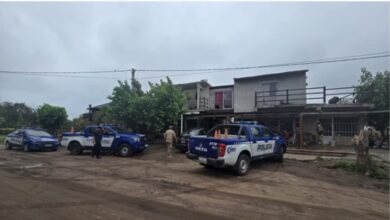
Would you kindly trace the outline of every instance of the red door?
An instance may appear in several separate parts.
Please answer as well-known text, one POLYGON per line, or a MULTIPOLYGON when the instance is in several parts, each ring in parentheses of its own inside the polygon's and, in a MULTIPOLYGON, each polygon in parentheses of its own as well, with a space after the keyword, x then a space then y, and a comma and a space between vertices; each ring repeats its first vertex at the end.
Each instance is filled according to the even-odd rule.
POLYGON ((215 109, 222 109, 223 103, 223 92, 215 92, 215 109))

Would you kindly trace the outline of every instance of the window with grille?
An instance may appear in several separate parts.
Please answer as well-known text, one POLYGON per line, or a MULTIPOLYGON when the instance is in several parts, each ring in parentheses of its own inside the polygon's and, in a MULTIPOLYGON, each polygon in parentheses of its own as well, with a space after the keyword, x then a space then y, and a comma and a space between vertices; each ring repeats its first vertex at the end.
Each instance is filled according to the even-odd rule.
POLYGON ((352 136, 358 133, 358 123, 357 119, 353 118, 335 118, 334 121, 334 125, 335 135, 338 136, 352 136))

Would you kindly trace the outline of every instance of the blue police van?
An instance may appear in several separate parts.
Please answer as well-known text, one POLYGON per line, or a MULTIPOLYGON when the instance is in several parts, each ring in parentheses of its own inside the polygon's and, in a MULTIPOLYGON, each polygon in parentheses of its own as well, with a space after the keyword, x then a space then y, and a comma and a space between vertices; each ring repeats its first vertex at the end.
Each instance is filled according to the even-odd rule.
POLYGON ((5 147, 8 151, 14 147, 22 147, 25 152, 36 150, 47 150, 56 151, 59 146, 59 141, 52 135, 41 129, 33 128, 25 128, 23 129, 19 129, 7 135, 5 141, 5 147))

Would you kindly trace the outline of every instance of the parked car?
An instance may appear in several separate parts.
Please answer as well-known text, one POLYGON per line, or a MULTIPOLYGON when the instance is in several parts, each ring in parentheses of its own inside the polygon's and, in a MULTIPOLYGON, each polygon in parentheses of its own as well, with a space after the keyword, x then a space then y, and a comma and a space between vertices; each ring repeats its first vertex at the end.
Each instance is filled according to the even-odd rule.
POLYGON ((283 136, 272 132, 271 130, 264 126, 245 122, 246 123, 226 124, 217 125, 208 132, 206 137, 204 136, 191 136, 189 139, 189 150, 186 154, 187 158, 195 161, 206 167, 232 167, 238 175, 246 175, 249 169, 251 161, 266 158, 273 158, 279 162, 283 162, 283 155, 287 148, 287 144, 283 136))
MULTIPOLYGON (((123 131, 117 127, 105 125, 106 126, 101 126, 104 131, 101 143, 102 145, 101 151, 108 151, 116 155, 119 155, 123 157, 131 156, 134 153, 141 152, 145 150, 148 146, 145 135, 123 131)), ((74 155, 82 154, 86 150, 92 150, 94 138, 93 134, 94 130, 98 128, 97 124, 84 127, 81 132, 66 132, 62 134, 61 141, 61 145, 67 147, 71 154, 74 155)))
POLYGON ((41 129, 31 128, 27 128, 23 129, 19 129, 7 135, 5 141, 5 147, 8 151, 14 147, 22 147, 25 152, 33 150, 47 150, 56 151, 59 146, 59 141, 52 135, 41 129))
POLYGON ((179 138, 178 143, 176 143, 175 148, 180 151, 185 152, 188 150, 188 141, 190 136, 206 135, 206 132, 204 128, 193 128, 186 132, 179 138))

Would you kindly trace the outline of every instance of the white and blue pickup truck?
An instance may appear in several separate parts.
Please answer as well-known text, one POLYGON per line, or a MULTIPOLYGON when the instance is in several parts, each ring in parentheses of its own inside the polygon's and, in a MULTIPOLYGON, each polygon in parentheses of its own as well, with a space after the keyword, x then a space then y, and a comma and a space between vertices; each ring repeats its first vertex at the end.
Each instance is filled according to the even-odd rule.
POLYGON ((232 167, 238 175, 246 175, 250 167, 251 160, 252 161, 265 158, 273 158, 279 162, 283 162, 283 154, 286 152, 287 144, 283 136, 272 132, 271 130, 264 126, 253 123, 235 123, 231 124, 222 124, 216 126, 209 131, 206 136, 191 136, 188 143, 188 150, 186 154, 187 158, 195 161, 206 167, 232 167))
MULTIPOLYGON (((145 135, 123 131, 119 128, 114 126, 101 126, 104 131, 102 135, 101 148, 102 151, 107 151, 111 152, 116 155, 124 157, 130 156, 134 153, 141 152, 145 150, 148 146, 145 135)), ((94 138, 93 134, 94 130, 99 126, 95 125, 91 125, 86 127, 80 132, 68 132, 62 133, 61 140, 61 146, 65 146, 69 150, 72 155, 82 154, 83 151, 88 150, 92 150, 94 143, 94 138)))

